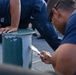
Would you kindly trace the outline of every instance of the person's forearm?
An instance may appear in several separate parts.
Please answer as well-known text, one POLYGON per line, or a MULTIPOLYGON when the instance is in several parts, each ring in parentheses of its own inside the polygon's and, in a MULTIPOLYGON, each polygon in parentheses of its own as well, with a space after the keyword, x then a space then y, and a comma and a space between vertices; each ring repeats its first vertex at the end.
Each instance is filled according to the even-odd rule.
POLYGON ((21 11, 21 5, 20 0, 10 0, 10 8, 11 20, 11 25, 12 27, 16 27, 17 28, 19 24, 21 11))

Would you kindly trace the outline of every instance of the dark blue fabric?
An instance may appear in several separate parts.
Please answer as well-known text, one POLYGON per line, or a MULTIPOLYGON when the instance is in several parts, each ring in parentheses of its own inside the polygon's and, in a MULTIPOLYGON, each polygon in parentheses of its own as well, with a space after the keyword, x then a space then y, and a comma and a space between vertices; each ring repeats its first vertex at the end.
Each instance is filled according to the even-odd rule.
POLYGON ((49 0, 45 0, 46 4, 48 1, 49 0))
POLYGON ((75 75, 76 75, 76 73, 74 74, 75 75))
POLYGON ((75 75, 76 75, 76 73, 74 74, 75 75))
MULTIPOLYGON (((27 27, 25 26, 27 22, 27 26, 30 21, 32 24, 39 32, 44 38, 48 43, 54 50, 60 45, 61 40, 57 38, 59 37, 58 36, 55 32, 53 27, 51 23, 49 23, 48 18, 48 16, 46 6, 46 2, 43 0, 21 0, 21 16, 19 28, 23 28, 27 27)), ((5 26, 10 25, 11 18, 10 17, 9 4, 9 0, 0 0, 0 1, 4 2, 2 1, 6 1, 7 5, 7 10, 9 10, 5 12, 7 13, 4 15, 5 21, 4 19, 4 24, 3 25, 5 26)), ((4 3, 3 6, 4 8, 4 3)))
POLYGON ((76 44, 76 11, 74 11, 74 12, 70 17, 68 22, 66 26, 65 34, 62 42, 61 43, 61 44, 65 43, 69 43, 76 44))
MULTIPOLYGON (((0 0, 0 22, 4 23, 5 19, 5 15, 6 16, 8 11, 9 11, 10 0, 0 0)), ((8 18, 10 16, 7 16, 8 22, 10 22, 8 18)))
POLYGON ((45 3, 42 8, 41 12, 37 12, 38 15, 35 16, 32 22, 32 23, 34 26, 40 33, 45 39, 51 47, 55 50, 59 45, 61 40, 59 39, 58 38, 58 37, 55 31, 54 30, 53 26, 48 20, 48 14, 47 13, 45 3))
POLYGON ((9 2, 11 1, 7 0, 0 0, 0 17, 2 17, 6 14, 6 10, 7 11, 9 7, 9 2))

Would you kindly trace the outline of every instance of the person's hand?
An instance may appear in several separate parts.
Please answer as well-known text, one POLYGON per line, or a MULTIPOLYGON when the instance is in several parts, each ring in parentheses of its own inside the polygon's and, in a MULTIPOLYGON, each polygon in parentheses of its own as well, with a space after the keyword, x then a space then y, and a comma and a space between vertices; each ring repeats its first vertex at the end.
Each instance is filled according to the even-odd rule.
POLYGON ((51 57, 52 57, 49 52, 44 51, 40 53, 43 55, 41 56, 40 57, 42 61, 43 62, 47 64, 51 64, 52 62, 51 57))
POLYGON ((12 31, 17 31, 18 28, 17 27, 7 26, 9 27, 1 28, 0 29, 0 34, 5 33, 14 32, 12 31))

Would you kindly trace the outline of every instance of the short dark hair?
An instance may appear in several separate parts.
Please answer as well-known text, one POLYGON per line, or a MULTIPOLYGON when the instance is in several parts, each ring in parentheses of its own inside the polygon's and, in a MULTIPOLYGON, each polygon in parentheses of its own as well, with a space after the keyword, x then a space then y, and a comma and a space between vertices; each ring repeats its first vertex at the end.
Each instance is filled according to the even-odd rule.
POLYGON ((75 9, 75 0, 60 0, 59 2, 55 4, 54 8, 57 9, 68 10, 75 9))
MULTIPOLYGON (((57 9, 61 9, 66 11, 70 11, 71 10, 76 9, 75 5, 76 7, 76 0, 60 0, 54 5, 53 9, 54 7, 57 11, 57 9)), ((49 17, 50 22, 51 21, 53 14, 53 12, 51 10, 49 17)))

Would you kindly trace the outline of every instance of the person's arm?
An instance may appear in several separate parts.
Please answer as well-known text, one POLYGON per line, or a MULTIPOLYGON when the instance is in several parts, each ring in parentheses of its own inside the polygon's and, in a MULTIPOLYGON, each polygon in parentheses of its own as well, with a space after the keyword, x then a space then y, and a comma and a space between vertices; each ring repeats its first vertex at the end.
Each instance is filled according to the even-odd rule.
POLYGON ((3 28, 0 29, 0 33, 6 32, 10 32, 15 31, 19 28, 18 27, 20 19, 21 7, 21 5, 20 0, 10 0, 10 8, 11 20, 11 25, 7 27, 3 28))
POLYGON ((55 52, 51 58, 48 54, 45 53, 44 55, 42 51, 42 53, 44 56, 45 57, 41 57, 43 62, 46 62, 44 63, 49 62, 48 64, 52 64, 55 70, 60 73, 66 75, 74 75, 74 74, 76 71, 76 45, 75 44, 71 44, 67 43, 68 44, 63 44, 59 46, 59 47, 55 52), (47 57, 48 57, 48 58, 47 59, 47 57), (46 58, 46 59, 45 60, 45 58, 46 58))
POLYGON ((65 43, 67 44, 63 44, 60 46, 59 47, 54 54, 52 58, 54 69, 55 67, 55 70, 65 75, 74 75, 74 74, 76 71, 76 44, 65 43))
POLYGON ((10 0, 10 7, 11 19, 11 27, 15 27, 18 28, 19 23, 20 19, 21 9, 21 5, 20 0, 10 0))

